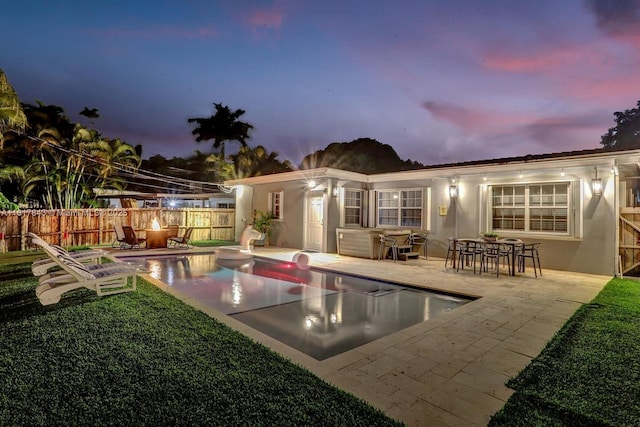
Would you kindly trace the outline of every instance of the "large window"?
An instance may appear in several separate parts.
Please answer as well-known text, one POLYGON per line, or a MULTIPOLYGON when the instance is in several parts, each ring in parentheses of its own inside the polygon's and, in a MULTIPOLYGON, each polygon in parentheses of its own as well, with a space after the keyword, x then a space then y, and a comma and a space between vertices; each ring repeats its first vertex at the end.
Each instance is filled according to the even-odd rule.
POLYGON ((274 219, 281 220, 283 219, 283 192, 269 192, 268 208, 269 212, 273 217, 274 219))
POLYGON ((362 226, 362 191, 358 190, 353 190, 345 189, 344 194, 344 222, 345 226, 362 226))
POLYGON ((569 229, 568 219, 569 207, 569 183, 548 183, 544 184, 535 184, 496 186, 492 186, 492 230, 502 230, 532 232, 557 233, 566 234, 569 229))
POLYGON ((405 190, 377 191, 377 226, 384 227, 401 226, 405 227, 422 228, 423 198, 423 192, 420 188, 416 190, 405 190))

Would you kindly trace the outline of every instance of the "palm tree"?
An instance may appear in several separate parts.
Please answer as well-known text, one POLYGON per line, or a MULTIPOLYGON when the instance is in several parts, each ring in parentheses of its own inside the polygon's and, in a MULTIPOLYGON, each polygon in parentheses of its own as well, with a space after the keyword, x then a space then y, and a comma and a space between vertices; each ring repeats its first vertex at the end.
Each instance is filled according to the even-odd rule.
POLYGON ((213 103, 216 113, 210 117, 204 118, 189 118, 188 123, 197 123, 197 127, 191 133, 196 136, 196 142, 200 142, 213 139, 213 149, 219 149, 223 159, 225 156, 225 141, 238 141, 242 146, 246 146, 246 140, 250 138, 248 133, 254 127, 247 123, 237 120, 246 112, 240 108, 232 112, 228 106, 224 106, 220 103, 213 103))
POLYGON ((4 143, 4 132, 12 130, 24 130, 27 124, 27 119, 22 109, 17 95, 13 88, 9 83, 4 72, 0 68, 0 150, 3 149, 4 143))

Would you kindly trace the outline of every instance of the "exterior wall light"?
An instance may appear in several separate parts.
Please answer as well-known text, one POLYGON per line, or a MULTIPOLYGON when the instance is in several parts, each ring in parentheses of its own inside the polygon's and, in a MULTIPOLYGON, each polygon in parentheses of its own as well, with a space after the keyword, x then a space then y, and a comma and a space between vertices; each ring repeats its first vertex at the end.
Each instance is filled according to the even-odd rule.
POLYGON ((456 185, 450 185, 449 188, 449 195, 451 199, 456 199, 458 195, 458 190, 456 185))
POLYGON ((333 197, 338 197, 339 195, 339 187, 335 186, 337 187, 333 187, 332 192, 333 197))
POLYGON ((596 178, 592 179, 592 187, 593 195, 596 196, 601 196, 602 194, 603 187, 602 180, 599 178, 596 178))

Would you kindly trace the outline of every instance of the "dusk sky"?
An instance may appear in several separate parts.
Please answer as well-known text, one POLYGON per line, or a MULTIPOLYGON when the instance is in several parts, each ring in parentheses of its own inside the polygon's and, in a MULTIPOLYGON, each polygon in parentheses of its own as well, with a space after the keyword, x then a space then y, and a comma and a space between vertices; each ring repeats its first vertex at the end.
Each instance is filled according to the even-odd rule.
MULTIPOLYGON (((23 103, 39 101, 62 106, 72 121, 90 122, 77 114, 85 107, 98 109, 101 115, 92 126, 107 136, 143 146, 143 158, 159 154, 167 157, 192 155, 195 149, 210 153, 211 142, 196 143, 188 118, 212 116, 214 101, 247 112, 241 119, 254 125, 250 146, 261 145, 298 165, 303 156, 334 142, 346 142, 365 136, 393 146, 401 158, 432 164, 598 148, 601 135, 615 125, 613 112, 634 108, 640 97, 640 0, 476 0, 404 0, 166 1, 142 1, 30 0, 5 3, 0 21, 0 65, 23 103)), ((232 142, 226 152, 238 149, 232 142)))

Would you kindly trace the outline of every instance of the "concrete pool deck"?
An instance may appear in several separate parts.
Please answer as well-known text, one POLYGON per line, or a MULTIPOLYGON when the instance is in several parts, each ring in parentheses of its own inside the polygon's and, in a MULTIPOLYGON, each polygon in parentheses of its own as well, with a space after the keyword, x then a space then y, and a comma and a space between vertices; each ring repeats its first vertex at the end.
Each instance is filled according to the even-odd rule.
MULTIPOLYGON (((503 384, 527 365, 580 306, 592 300, 612 277, 556 271, 544 269, 542 277, 535 278, 531 268, 514 276, 501 275, 497 278, 493 272, 475 276, 470 269, 458 272, 451 268, 445 268, 443 258, 433 258, 393 262, 389 260, 380 261, 321 253, 308 253, 312 266, 455 293, 480 297, 476 300, 452 311, 325 360, 318 361, 230 317, 204 306, 197 301, 183 297, 167 286, 159 285, 184 301, 281 354, 338 387, 350 392, 410 426, 439 426, 486 425, 492 415, 501 408, 513 392, 503 384)), ((256 255, 290 261, 297 250, 272 247, 256 248, 256 255)), ((161 253, 150 251, 117 253, 122 256, 168 254, 165 248, 161 253)), ((180 254, 204 252, 212 248, 196 248, 180 254)))

